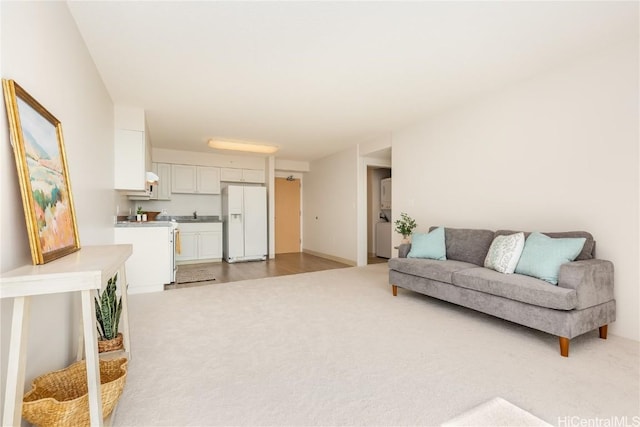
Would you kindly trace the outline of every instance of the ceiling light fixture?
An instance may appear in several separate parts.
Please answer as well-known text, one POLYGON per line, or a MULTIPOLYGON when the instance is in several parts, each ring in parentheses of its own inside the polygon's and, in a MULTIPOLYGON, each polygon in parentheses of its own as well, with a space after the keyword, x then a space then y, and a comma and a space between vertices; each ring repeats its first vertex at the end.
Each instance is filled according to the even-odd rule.
POLYGON ((270 154, 275 153, 279 147, 267 145, 238 142, 224 140, 212 139, 208 141, 209 147, 217 149, 239 151, 258 153, 266 154, 270 154))

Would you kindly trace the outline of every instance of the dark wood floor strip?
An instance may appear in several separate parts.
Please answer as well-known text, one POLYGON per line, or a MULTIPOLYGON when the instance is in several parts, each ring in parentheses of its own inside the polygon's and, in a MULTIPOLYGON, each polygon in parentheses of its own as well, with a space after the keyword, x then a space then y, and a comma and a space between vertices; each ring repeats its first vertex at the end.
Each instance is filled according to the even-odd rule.
MULTIPOLYGON (((219 283, 224 283, 244 280, 319 271, 333 269, 351 267, 348 265, 324 258, 304 253, 277 254, 275 258, 266 261, 246 262, 230 264, 225 262, 202 264, 180 265, 178 269, 201 269, 205 265, 213 270, 215 281, 165 285, 165 290, 175 289, 219 283)), ((369 263, 374 263, 386 262, 388 260, 369 256, 369 263)))

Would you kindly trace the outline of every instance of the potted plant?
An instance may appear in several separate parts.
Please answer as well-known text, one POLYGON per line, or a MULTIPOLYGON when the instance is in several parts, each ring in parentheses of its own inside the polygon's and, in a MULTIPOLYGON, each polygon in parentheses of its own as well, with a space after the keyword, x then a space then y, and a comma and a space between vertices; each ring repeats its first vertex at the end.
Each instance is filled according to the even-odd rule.
POLYGON ((142 206, 138 206, 137 209, 136 215, 136 219, 138 222, 142 221, 142 217, 143 213, 142 206))
POLYGON ((96 315, 96 324, 99 336, 98 343, 99 352, 103 352, 117 350, 123 348, 123 339, 122 334, 118 332, 119 324, 122 308, 122 304, 121 297, 116 296, 117 273, 113 278, 109 279, 106 287, 102 294, 98 291, 98 296, 94 298, 96 315))
POLYGON ((401 212, 401 218, 395 221, 395 231, 403 236, 402 243, 409 243, 409 237, 417 226, 416 221, 406 214, 407 213, 401 212))

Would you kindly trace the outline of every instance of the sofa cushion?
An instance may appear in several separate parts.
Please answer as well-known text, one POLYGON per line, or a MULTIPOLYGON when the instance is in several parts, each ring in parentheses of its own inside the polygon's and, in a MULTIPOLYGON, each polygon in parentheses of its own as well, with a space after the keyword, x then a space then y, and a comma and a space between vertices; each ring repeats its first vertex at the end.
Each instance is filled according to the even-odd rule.
POLYGON ((558 275, 562 264, 573 261, 581 251, 585 242, 585 238, 552 238, 537 232, 532 232, 526 240, 522 255, 515 270, 517 273, 532 276, 546 281, 554 285, 558 284, 558 275))
POLYGON ((409 258, 422 258, 438 260, 445 260, 446 258, 445 236, 443 227, 439 227, 427 233, 413 233, 412 238, 411 248, 407 256, 409 258))
MULTIPOLYGON (((542 232, 542 234, 552 238, 585 238, 585 242, 581 252, 577 257, 576 260, 580 260, 595 259, 595 241, 593 237, 590 233, 583 231, 569 231, 567 232, 542 232)), ((504 235, 510 235, 519 231, 505 230, 499 230, 495 232, 495 236, 504 235)), ((525 232, 525 239, 532 233, 530 232, 525 232)))
POLYGON ((518 274, 505 275, 490 269, 482 268, 473 268, 451 273, 454 285, 538 306, 561 310, 570 310, 575 308, 577 304, 577 295, 575 290, 551 286, 547 282, 531 277, 518 274))
POLYGON ((510 235, 498 236, 494 238, 484 262, 484 267, 492 269, 505 274, 512 274, 515 270, 523 250, 525 241, 524 234, 521 232, 510 235))
POLYGON ((391 258, 388 263, 389 269, 415 276, 422 277, 451 284, 452 282, 452 273, 454 272, 477 267, 475 264, 449 260, 443 261, 428 259, 396 258, 391 258))
MULTIPOLYGON (((487 254, 494 237, 494 232, 489 230, 475 229, 467 229, 445 228, 446 256, 447 260, 453 260, 471 263, 482 267, 487 254)), ((432 226, 430 230, 436 228, 432 226)))

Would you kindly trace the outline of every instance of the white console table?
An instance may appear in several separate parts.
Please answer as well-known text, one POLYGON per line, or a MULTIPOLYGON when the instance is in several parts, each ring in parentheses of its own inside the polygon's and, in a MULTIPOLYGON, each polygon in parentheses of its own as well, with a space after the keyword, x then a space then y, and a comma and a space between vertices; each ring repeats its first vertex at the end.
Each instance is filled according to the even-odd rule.
POLYGON ((118 273, 118 284, 121 292, 123 309, 120 325, 126 352, 130 352, 130 345, 126 283, 124 263, 132 253, 132 245, 108 245, 104 246, 88 246, 64 257, 43 265, 26 265, 0 275, 0 298, 14 298, 10 347, 9 352, 3 420, 2 426, 20 426, 25 375, 30 296, 72 292, 81 292, 84 351, 86 358, 90 420, 92 426, 102 426, 103 420, 100 384, 100 375, 95 314, 94 297, 98 291, 106 286, 108 280, 118 273))

